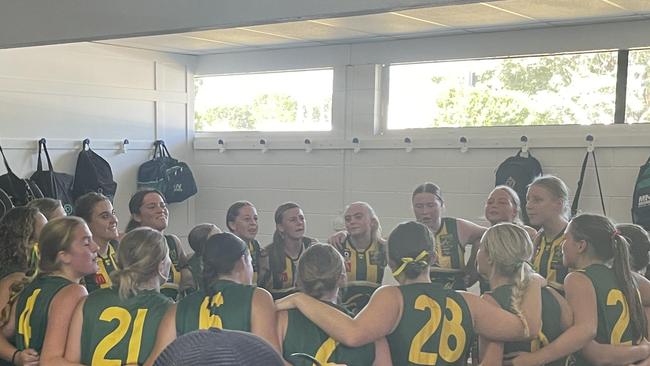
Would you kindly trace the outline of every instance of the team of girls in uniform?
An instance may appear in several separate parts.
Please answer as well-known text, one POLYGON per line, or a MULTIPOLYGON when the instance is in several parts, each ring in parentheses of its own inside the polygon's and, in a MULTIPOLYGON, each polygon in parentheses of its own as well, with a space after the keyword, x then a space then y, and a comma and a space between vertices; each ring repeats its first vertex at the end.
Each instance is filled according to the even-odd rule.
MULTIPOLYGON (((131 218, 127 225, 126 230, 128 232, 137 227, 143 226, 147 226, 159 231, 162 233, 168 227, 169 213, 166 202, 162 193, 156 190, 148 189, 136 192, 131 198, 129 202, 129 209, 131 214, 131 218)), ((161 288, 161 292, 172 299, 176 299, 183 293, 192 289, 193 281, 191 273, 187 266, 187 257, 179 239, 176 235, 168 234, 165 237, 169 250, 169 255, 172 262, 168 280, 161 288)))
POLYGON ((254 205, 248 201, 236 201, 228 209, 226 216, 226 225, 229 231, 247 243, 252 260, 254 272, 253 281, 254 285, 258 283, 259 265, 262 252, 260 243, 256 239, 259 230, 258 223, 258 216, 257 211, 254 205))
POLYGON ((156 345, 147 363, 151 365, 159 353, 178 336, 189 332, 213 327, 251 332, 265 339, 279 352, 280 348, 276 335, 276 312, 272 297, 269 292, 252 284, 253 270, 251 257, 247 245, 243 240, 231 233, 220 233, 208 237, 203 254, 203 284, 200 290, 185 297, 176 304, 171 306, 162 321, 156 339, 156 345))
MULTIPOLYGON (((10 330, 6 325, 12 321, 12 314, 11 310, 14 306, 17 296, 35 273, 36 268, 32 267, 31 258, 34 245, 38 242, 41 231, 47 220, 36 208, 24 207, 16 207, 7 212, 0 221, 0 272, 0 325, 5 336, 0 338, 11 337, 10 330)), ((11 338, 9 342, 0 342, 0 365, 10 365, 14 363, 26 365, 38 364, 38 352, 30 348, 21 351, 17 350, 11 338)))
POLYGON ((459 289, 463 290, 475 283, 478 279, 475 263, 476 253, 481 237, 487 228, 463 219, 443 216, 445 206, 440 188, 434 183, 427 182, 416 187, 412 195, 412 204, 416 221, 422 223, 428 227, 435 236, 436 245, 436 265, 432 267, 431 277, 432 281, 440 283, 448 288, 459 289), (465 263, 465 245, 470 245, 472 249, 470 259, 465 263))
POLYGON ((276 227, 272 243, 265 248, 266 254, 261 255, 260 270, 257 283, 271 292, 276 299, 295 291, 295 274, 297 261, 304 250, 316 241, 304 235, 306 230, 306 220, 303 212, 299 205, 292 202, 281 204, 276 210, 274 216, 276 227))
POLYGON ((208 223, 203 223, 194 227, 188 234, 188 243, 190 247, 194 252, 188 260, 188 267, 191 272, 194 283, 194 289, 199 290, 201 287, 201 278, 203 270, 203 261, 202 257, 206 243, 209 237, 222 231, 215 225, 208 223))
POLYGON ((48 198, 38 198, 40 199, 35 199, 29 202, 26 206, 36 208, 47 218, 48 221, 58 217, 62 217, 66 216, 66 212, 62 205, 61 201, 56 199, 48 198))
POLYGON ((377 290, 366 307, 354 319, 308 295, 300 293, 291 295, 276 302, 279 309, 298 308, 302 314, 316 324, 335 340, 347 346, 356 347, 387 337, 393 365, 458 365, 464 362, 463 358, 470 346, 475 333, 493 339, 507 341, 524 340, 540 331, 541 313, 540 280, 531 281, 526 291, 522 305, 523 321, 520 317, 500 309, 473 294, 446 289, 440 284, 430 282, 429 271, 436 258, 435 242, 429 229, 421 223, 408 222, 399 225, 390 235, 388 241, 389 264, 400 286, 383 286, 377 290))
POLYGON ((534 239, 535 253, 533 260, 533 267, 535 271, 547 279, 552 287, 561 290, 565 278, 568 273, 567 267, 562 264, 562 243, 565 238, 565 230, 568 224, 569 206, 569 195, 567 186, 562 180, 554 176, 547 175, 536 178, 529 186, 527 194, 527 201, 526 205, 527 213, 531 225, 541 228, 534 239))
MULTIPOLYGON (((360 347, 349 347, 339 344, 324 331, 306 317, 297 308, 278 312, 278 336, 282 343, 283 358, 295 366, 312 366, 312 361, 305 358, 299 358, 301 353, 311 355, 322 364, 338 363, 354 365, 369 365, 379 366, 392 365, 386 339, 382 338, 360 347)), ((343 258, 339 252, 331 245, 317 243, 307 248, 299 260, 297 270, 297 284, 301 292, 318 300, 338 311, 353 315, 337 305, 338 294, 339 288, 346 282, 346 273, 343 258)))
POLYGON ((156 230, 146 227, 133 230, 126 234, 120 243, 118 254, 118 260, 122 268, 111 273, 114 285, 110 288, 99 289, 80 301, 74 312, 67 340, 65 359, 71 364, 99 365, 114 364, 143 364, 151 352, 159 324, 172 301, 160 293, 160 286, 167 281, 170 266, 169 249, 163 234, 156 230))
MULTIPOLYGON (((489 281, 490 290, 484 294, 483 298, 521 317, 525 289, 533 276, 537 276, 528 263, 533 253, 533 245, 529 235, 521 226, 509 223, 499 223, 489 228, 483 236, 477 258, 478 272, 489 281)), ((543 287, 542 292, 542 329, 532 341, 510 342, 505 343, 493 342, 484 337, 480 337, 480 359, 481 365, 503 365, 503 355, 522 351, 529 352, 534 351, 554 340, 567 328, 573 323, 573 316, 568 304, 561 295, 549 287, 543 287)), ((561 359, 547 364, 555 366, 561 366, 565 364, 565 360, 561 359)))
POLYGON ((86 222, 92 234, 93 241, 99 246, 97 261, 98 269, 96 273, 84 277, 83 281, 89 293, 100 288, 108 288, 112 286, 112 281, 110 275, 113 271, 119 269, 117 257, 117 248, 120 235, 118 228, 118 219, 111 202, 107 197, 99 193, 91 192, 85 194, 77 199, 75 203, 75 215, 83 218, 86 222))
POLYGON ((78 283, 82 278, 97 271, 96 258, 98 247, 92 240, 92 235, 85 222, 79 217, 62 217, 53 220, 44 226, 40 236, 40 258, 37 275, 20 293, 11 308, 11 316, 3 328, 4 337, 0 337, 1 349, 7 348, 8 339, 13 338, 16 350, 12 359, 31 348, 40 355, 40 365, 62 365, 68 330, 75 306, 87 293, 86 288, 78 283))
POLYGON ((522 353, 512 360, 512 365, 542 365, 570 355, 575 352, 575 362, 576 366, 608 364, 626 365, 647 359, 650 355, 648 344, 648 324, 644 309, 650 305, 650 282, 643 277, 632 272, 629 261, 628 242, 609 219, 601 215, 582 214, 572 219, 566 228, 564 241, 562 248, 564 266, 575 270, 566 276, 564 283, 565 295, 574 315, 573 324, 556 339, 548 345, 532 353, 522 353))

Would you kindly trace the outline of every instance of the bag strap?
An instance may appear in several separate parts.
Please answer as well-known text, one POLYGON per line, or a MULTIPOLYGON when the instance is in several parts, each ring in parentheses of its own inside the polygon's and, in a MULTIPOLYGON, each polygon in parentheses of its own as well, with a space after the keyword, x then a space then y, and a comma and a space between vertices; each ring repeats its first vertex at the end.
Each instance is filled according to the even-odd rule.
POLYGON ((0 148, 0 153, 2 156, 4 163, 5 166, 8 173, 13 174, 13 172, 9 166, 8 162, 7 161, 6 157, 3 150, 2 149, 1 145, 0 148))
POLYGON ((598 186, 602 209, 603 211, 603 215, 606 216, 606 213, 599 174, 597 166, 596 156, 594 151, 588 151, 585 156, 582 164, 580 176, 574 198, 571 208, 571 216, 574 217, 577 213, 579 200, 583 184, 586 168, 588 162, 590 152, 593 158, 595 170, 598 186))
POLYGON ((164 141, 163 140, 159 140, 161 144, 161 146, 163 150, 161 152, 163 156, 168 156, 166 157, 172 158, 172 157, 167 148, 164 141))
POLYGON ((37 171, 42 171, 41 150, 42 149, 45 154, 48 166, 48 171, 53 171, 53 165, 47 149, 46 142, 46 140, 47 139, 43 138, 39 140, 38 160, 37 165, 37 171))

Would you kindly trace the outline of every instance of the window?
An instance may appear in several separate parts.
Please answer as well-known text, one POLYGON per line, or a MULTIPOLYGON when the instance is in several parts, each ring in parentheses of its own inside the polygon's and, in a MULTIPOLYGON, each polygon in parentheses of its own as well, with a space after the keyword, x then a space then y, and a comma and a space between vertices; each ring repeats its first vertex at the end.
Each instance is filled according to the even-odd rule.
POLYGON ((626 123, 633 123, 650 122, 650 49, 642 50, 630 50, 628 58, 628 74, 626 104, 626 123))
POLYGON ((331 131, 333 76, 333 69, 296 71, 250 74, 195 77, 195 131, 331 131))
POLYGON ((617 52, 604 52, 497 59, 492 59, 398 65, 390 65, 390 79, 387 128, 393 129, 439 127, 494 126, 580 124, 611 124, 614 120, 617 60, 617 52))

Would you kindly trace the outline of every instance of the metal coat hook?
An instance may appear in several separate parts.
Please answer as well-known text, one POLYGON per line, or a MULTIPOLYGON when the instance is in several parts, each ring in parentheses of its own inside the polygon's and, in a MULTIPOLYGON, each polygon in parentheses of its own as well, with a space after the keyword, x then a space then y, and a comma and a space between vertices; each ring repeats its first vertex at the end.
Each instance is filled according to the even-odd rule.
POLYGON ((265 139, 261 139, 260 138, 259 143, 261 147, 261 151, 262 153, 266 153, 268 151, 268 147, 267 142, 265 139))
POLYGON ((217 143, 219 147, 219 151, 220 153, 224 153, 226 149, 224 140, 220 139, 219 139, 217 143))
POLYGON ((127 146, 130 143, 128 139, 124 139, 121 144, 121 152, 122 154, 126 154, 127 152, 127 146))
POLYGON ((468 145, 467 147, 468 140, 466 137, 462 136, 459 140, 461 146, 460 149, 461 153, 466 153, 468 150, 468 145))
POLYGON ((521 152, 527 155, 528 153, 528 140, 527 136, 523 135, 520 139, 521 145, 521 152))
POLYGON ((587 152, 593 152, 595 148, 594 143, 595 138, 591 134, 587 134, 585 139, 587 142, 587 152))
POLYGON ((308 138, 307 137, 304 141, 305 147, 305 151, 306 153, 310 153, 311 152, 313 147, 312 146, 311 140, 308 138))
POLYGON ((361 148, 360 147, 360 140, 356 137, 355 136, 352 140, 352 142, 354 146, 354 153, 356 153, 360 152, 361 148))
POLYGON ((87 138, 82 141, 82 150, 86 150, 86 148, 90 149, 89 144, 90 146, 90 140, 91 139, 87 138))
POLYGON ((408 153, 412 152, 413 148, 412 145, 412 141, 410 137, 405 137, 404 140, 405 146, 406 144, 405 151, 408 153))

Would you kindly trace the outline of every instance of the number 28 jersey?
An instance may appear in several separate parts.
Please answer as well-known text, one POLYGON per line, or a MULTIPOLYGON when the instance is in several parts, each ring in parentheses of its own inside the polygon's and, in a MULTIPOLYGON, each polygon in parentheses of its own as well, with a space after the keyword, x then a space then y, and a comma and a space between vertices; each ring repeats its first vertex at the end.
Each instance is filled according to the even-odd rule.
POLYGON ((440 284, 430 283, 418 283, 399 286, 403 299, 403 309, 402 316, 396 328, 387 338, 390 348, 393 364, 402 366, 429 365, 443 366, 448 365, 463 365, 465 360, 464 356, 471 346, 474 336, 473 324, 470 311, 462 295, 452 290, 446 290, 440 284))

